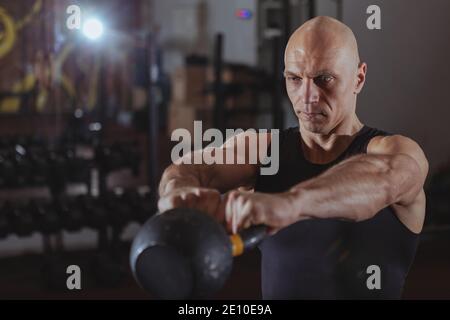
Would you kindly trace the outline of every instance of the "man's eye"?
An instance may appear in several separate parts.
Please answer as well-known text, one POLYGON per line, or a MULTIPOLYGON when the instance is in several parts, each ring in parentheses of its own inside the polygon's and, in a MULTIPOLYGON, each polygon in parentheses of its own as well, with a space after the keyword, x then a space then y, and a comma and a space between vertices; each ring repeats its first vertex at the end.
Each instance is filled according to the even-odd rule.
POLYGON ((320 83, 327 84, 331 83, 334 79, 333 77, 328 75, 323 75, 325 76, 319 76, 317 79, 320 83))
POLYGON ((290 76, 286 78, 288 79, 288 81, 294 82, 298 82, 302 80, 300 77, 290 76))

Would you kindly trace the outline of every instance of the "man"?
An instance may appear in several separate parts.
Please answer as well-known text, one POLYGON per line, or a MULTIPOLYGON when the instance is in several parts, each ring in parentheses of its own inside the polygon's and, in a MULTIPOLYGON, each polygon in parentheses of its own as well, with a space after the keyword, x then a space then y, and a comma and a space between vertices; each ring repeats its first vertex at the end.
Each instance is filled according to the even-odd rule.
MULTIPOLYGON (((280 168, 276 176, 259 175, 259 165, 173 165, 167 168, 161 180, 159 207, 161 211, 176 207, 194 207, 209 213, 224 221, 231 233, 255 224, 266 224, 273 234, 260 245, 262 256, 262 293, 264 299, 343 298, 400 298, 406 276, 414 257, 425 214, 425 198, 423 186, 428 170, 426 157, 416 142, 404 136, 391 134, 363 125, 355 114, 357 97, 364 85, 368 65, 360 62, 356 40, 351 30, 339 21, 328 17, 317 17, 307 22, 294 32, 286 46, 284 71, 288 95, 299 122, 299 127, 282 131, 280 135, 280 168), (241 187, 253 188, 254 192, 237 189, 241 187), (219 194, 232 190, 223 199, 219 194)), ((223 144, 224 152, 237 152, 231 142, 246 138, 243 134, 223 144)), ((270 142, 271 136, 259 134, 257 139, 266 139, 270 142)))

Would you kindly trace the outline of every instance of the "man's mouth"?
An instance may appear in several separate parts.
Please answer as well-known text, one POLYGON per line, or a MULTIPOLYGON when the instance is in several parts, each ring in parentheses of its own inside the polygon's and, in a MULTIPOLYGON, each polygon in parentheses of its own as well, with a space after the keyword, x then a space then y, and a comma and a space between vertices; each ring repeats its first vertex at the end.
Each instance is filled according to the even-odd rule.
POLYGON ((315 112, 311 113, 307 112, 300 112, 301 115, 308 120, 312 120, 321 118, 325 116, 326 115, 320 112, 315 112))
POLYGON ((323 113, 319 112, 311 112, 313 113, 306 112, 302 112, 305 114, 309 116, 316 115, 325 115, 323 113))

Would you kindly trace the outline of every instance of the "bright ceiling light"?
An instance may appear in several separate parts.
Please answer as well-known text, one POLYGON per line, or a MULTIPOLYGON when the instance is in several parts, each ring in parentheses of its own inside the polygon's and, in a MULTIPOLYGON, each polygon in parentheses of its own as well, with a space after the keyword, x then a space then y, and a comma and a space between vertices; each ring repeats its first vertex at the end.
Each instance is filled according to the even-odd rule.
POLYGON ((86 21, 83 26, 83 34, 88 38, 92 40, 96 40, 100 38, 103 35, 104 31, 103 23, 99 20, 95 18, 91 18, 87 20, 86 21))

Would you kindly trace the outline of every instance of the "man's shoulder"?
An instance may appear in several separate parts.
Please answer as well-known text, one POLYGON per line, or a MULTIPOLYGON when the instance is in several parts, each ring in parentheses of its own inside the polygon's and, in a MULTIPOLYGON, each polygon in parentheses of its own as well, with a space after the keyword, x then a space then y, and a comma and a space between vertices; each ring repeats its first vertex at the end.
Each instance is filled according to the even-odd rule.
POLYGON ((403 150, 408 149, 421 149, 420 145, 412 138, 405 135, 399 134, 390 134, 388 135, 379 135, 373 136, 370 140, 368 147, 368 152, 377 153, 386 153, 384 152, 393 153, 403 150))
POLYGON ((411 138, 404 135, 397 134, 395 135, 374 137, 370 142, 367 149, 368 153, 376 154, 397 155, 406 155, 412 158, 416 161, 424 175, 426 177, 429 167, 428 161, 426 157, 424 152, 418 143, 411 138))

